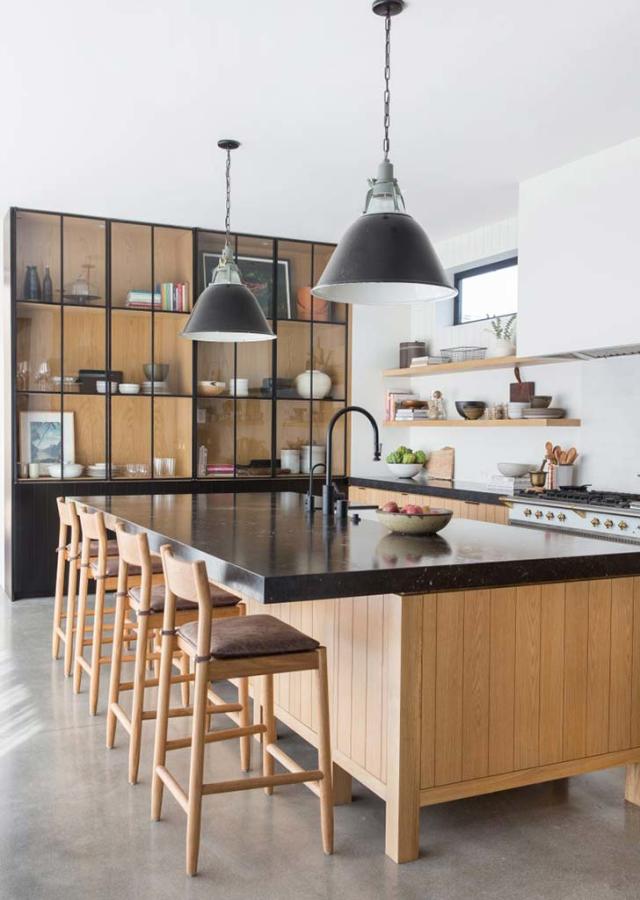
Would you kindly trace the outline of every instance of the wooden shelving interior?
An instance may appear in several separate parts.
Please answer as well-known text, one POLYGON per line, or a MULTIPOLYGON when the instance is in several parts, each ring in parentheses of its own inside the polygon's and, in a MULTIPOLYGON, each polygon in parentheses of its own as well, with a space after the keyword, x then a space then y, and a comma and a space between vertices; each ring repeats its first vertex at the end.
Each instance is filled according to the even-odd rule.
MULTIPOLYGON (((161 457, 175 460, 174 478, 194 478, 193 459, 202 444, 208 449, 208 463, 236 464, 238 475, 273 475, 282 449, 323 442, 328 421, 347 402, 348 322, 347 306, 311 300, 310 287, 320 275, 334 250, 332 245, 250 236, 231 236, 240 270, 277 330, 278 341, 243 344, 193 343, 180 337, 188 312, 127 306, 130 291, 154 292, 164 282, 189 284, 189 305, 204 286, 204 254, 209 253, 207 276, 224 247, 224 233, 16 209, 16 364, 23 371, 16 386, 17 463, 26 463, 35 451, 20 446, 29 420, 25 413, 72 413, 63 420, 73 429, 73 459, 84 466, 111 461, 113 478, 168 477, 154 474, 154 461, 161 457), (139 394, 80 393, 78 384, 60 386, 61 375, 77 378, 82 368, 122 372, 122 382, 140 385, 139 394), (333 385, 328 398, 308 399, 295 394, 295 377, 310 367, 328 373, 333 385), (41 284, 48 265, 53 283, 52 302, 25 297, 24 276, 27 265, 36 265, 41 284), (142 392, 145 363, 168 364, 167 389, 152 396, 142 392), (213 398, 200 395, 198 380, 226 381, 226 394, 213 398), (231 379, 248 378, 248 397, 233 397, 231 379), (78 280, 89 278, 91 299, 77 298, 78 280), (288 379, 289 386, 275 392, 263 381, 277 377, 288 379), (47 378, 38 372, 48 366, 47 378)), ((345 422, 340 422, 334 436, 335 475, 346 474, 345 422)), ((26 477, 24 467, 19 467, 18 478, 26 477)))
POLYGON ((543 427, 547 428, 564 427, 581 427, 581 419, 547 418, 526 419, 497 419, 493 420, 487 419, 467 420, 463 419, 449 420, 418 420, 385 422, 383 427, 397 427, 401 428, 412 427, 469 427, 473 428, 492 427, 543 427))
POLYGON ((509 356, 497 358, 489 358, 440 364, 417 366, 406 368, 398 368, 383 370, 383 377, 405 378, 440 375, 503 369, 512 369, 516 366, 521 367, 564 363, 577 361, 572 357, 526 357, 509 356))

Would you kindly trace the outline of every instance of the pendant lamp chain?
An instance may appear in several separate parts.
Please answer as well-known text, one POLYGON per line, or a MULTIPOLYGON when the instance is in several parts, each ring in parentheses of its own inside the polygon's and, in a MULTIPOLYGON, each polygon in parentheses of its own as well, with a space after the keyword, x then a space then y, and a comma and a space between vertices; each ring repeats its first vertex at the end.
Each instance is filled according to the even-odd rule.
POLYGON ((226 204, 225 227, 225 241, 228 247, 230 245, 230 216, 231 194, 231 181, 230 177, 231 159, 231 153, 229 148, 226 149, 226 168, 225 172, 226 182, 226 204))
POLYGON ((390 41, 391 37, 391 16, 388 10, 385 19, 385 65, 384 72, 385 88, 383 97, 384 105, 384 129, 383 150, 385 162, 389 159, 389 153, 390 143, 389 139, 390 117, 390 84, 391 68, 390 59, 391 45, 390 41))

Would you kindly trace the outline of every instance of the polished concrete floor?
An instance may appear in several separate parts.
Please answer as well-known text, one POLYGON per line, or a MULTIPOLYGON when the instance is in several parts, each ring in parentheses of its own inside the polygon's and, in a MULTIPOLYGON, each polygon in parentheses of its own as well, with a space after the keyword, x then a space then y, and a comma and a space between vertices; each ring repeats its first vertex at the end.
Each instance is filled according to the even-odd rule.
MULTIPOLYGON (((149 823, 149 777, 153 724, 147 722, 140 785, 127 785, 125 744, 120 731, 117 748, 105 750, 104 691, 101 715, 89 718, 86 691, 77 697, 49 653, 51 600, 33 600, 0 604, 0 899, 5 900, 98 900, 102 898, 205 898, 280 900, 403 898, 421 900, 466 900, 471 897, 498 900, 629 900, 640 897, 640 809, 623 802, 623 770, 598 773, 558 783, 511 791, 422 810, 420 860, 400 867, 384 856, 384 803, 357 784, 353 805, 336 809, 336 854, 328 859, 321 851, 317 800, 303 787, 285 787, 269 798, 259 791, 205 798, 199 876, 190 880, 184 873, 185 817, 171 797, 166 797, 163 822, 149 823)), ((238 760, 235 745, 208 747, 208 778, 236 776, 238 760)), ((304 763, 307 747, 283 730, 283 741, 304 763)), ((177 751, 171 760, 185 784, 187 752, 177 751)))

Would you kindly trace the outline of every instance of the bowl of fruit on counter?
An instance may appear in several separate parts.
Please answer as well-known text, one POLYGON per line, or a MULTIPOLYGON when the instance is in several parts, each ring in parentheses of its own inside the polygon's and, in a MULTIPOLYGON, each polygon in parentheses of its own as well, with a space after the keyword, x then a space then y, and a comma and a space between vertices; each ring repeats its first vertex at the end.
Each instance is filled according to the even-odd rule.
POLYGON ((426 454, 422 450, 414 451, 405 446, 401 446, 386 456, 385 461, 389 469, 396 477, 403 478, 412 478, 423 468, 427 460, 426 454))
POLYGON ((409 504, 401 507, 394 501, 390 501, 377 510, 377 518, 382 525, 393 532, 408 535, 423 535, 434 534, 440 531, 449 523, 453 514, 452 510, 409 504))

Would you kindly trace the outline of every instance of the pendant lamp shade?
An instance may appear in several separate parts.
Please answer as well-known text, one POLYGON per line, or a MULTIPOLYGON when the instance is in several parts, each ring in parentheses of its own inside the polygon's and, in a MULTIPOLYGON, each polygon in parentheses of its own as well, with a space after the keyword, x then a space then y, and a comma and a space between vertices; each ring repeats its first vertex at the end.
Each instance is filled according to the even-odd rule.
POLYGON ((218 146, 226 152, 226 215, 225 226, 226 232, 225 245, 216 268, 213 273, 211 282, 200 295, 180 336, 191 340, 215 342, 250 342, 276 339, 274 334, 256 298, 242 282, 242 278, 231 249, 230 226, 230 151, 239 147, 239 141, 226 139, 218 142, 218 146))
POLYGON ((456 292, 450 283, 427 235, 421 226, 407 213, 365 213, 347 229, 313 291, 314 296, 334 302, 379 305, 437 300, 455 296, 456 292))
POLYGON ((216 283, 208 286, 199 297, 183 331, 181 336, 199 341, 224 342, 243 342, 271 340, 275 337, 255 297, 244 284, 216 283))

